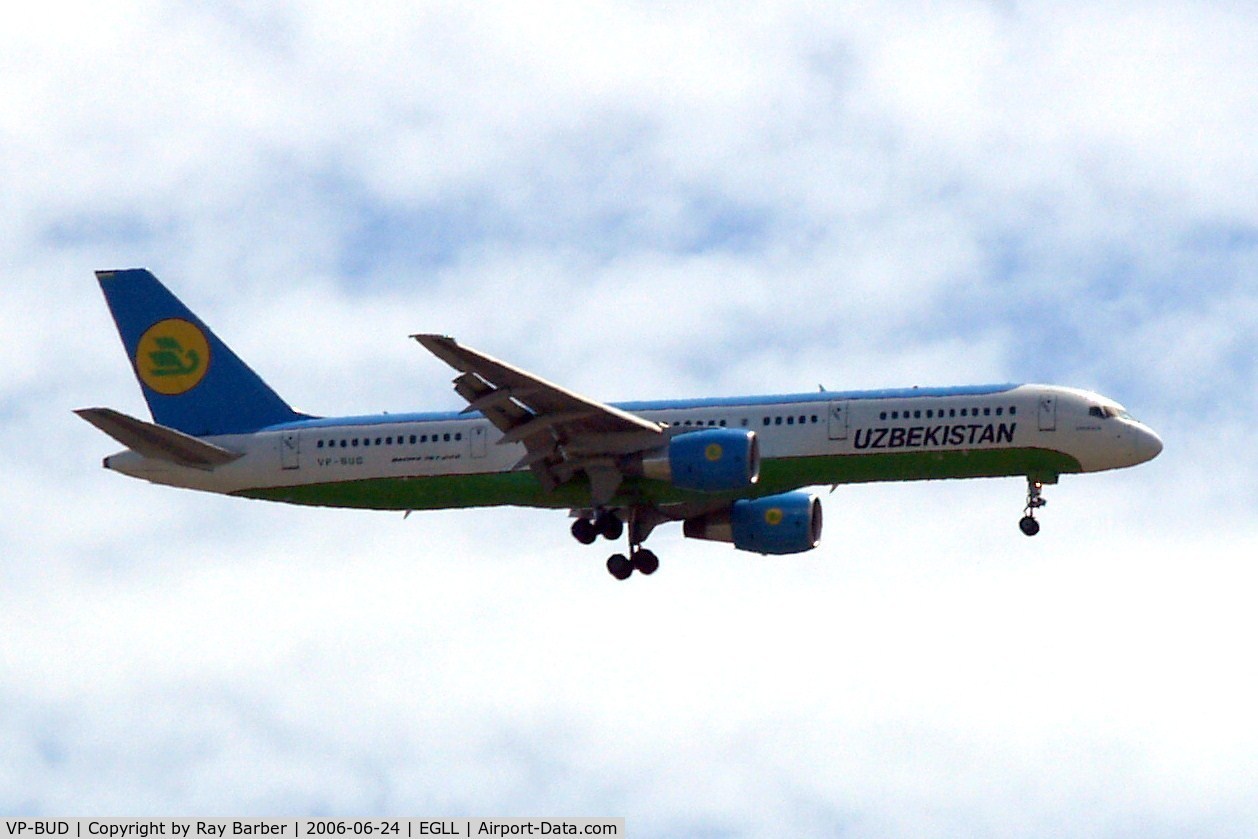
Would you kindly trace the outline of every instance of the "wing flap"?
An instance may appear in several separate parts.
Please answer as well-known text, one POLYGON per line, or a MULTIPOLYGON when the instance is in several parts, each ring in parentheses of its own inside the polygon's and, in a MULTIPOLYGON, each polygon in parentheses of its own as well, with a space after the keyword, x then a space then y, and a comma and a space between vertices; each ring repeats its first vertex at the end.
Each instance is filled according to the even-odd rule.
MULTIPOLYGON (((660 434, 661 427, 640 417, 580 395, 478 351, 460 345, 451 337, 438 335, 419 334, 411 336, 432 353, 460 372, 475 374, 479 384, 461 375, 456 381, 456 390, 471 403, 475 400, 487 398, 492 392, 506 390, 499 398, 517 403, 537 416, 565 412, 589 412, 578 421, 580 429, 592 431, 645 431, 660 434)), ((499 427, 505 433, 511 429, 499 427)))
POLYGON ((589 479, 595 505, 609 503, 624 477, 614 458, 654 448, 664 443, 664 427, 612 406, 589 399, 483 353, 461 345, 446 335, 418 334, 411 337, 461 374, 454 379, 455 391, 469 403, 465 411, 479 411, 503 434, 499 444, 523 443, 528 453, 516 464, 516 468, 529 468, 548 491, 583 472, 589 479))

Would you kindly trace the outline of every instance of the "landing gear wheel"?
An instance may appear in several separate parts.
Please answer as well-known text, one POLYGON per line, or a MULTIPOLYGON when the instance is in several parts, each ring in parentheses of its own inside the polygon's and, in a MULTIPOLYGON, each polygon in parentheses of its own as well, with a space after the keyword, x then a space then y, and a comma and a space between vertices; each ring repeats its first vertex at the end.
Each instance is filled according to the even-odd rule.
POLYGON ((599 515, 594 521, 593 526, 601 536, 609 540, 614 541, 618 539, 622 536, 624 529, 624 524, 616 513, 609 511, 599 515))
POLYGON ((632 565, 635 570, 644 575, 652 575, 659 567, 659 559, 653 552, 647 549, 639 549, 632 554, 632 565))
POLYGON ((609 572, 612 576, 619 580, 625 580, 633 573, 634 567, 633 563, 622 554, 614 554, 608 559, 606 564, 609 572))
POLYGON ((1019 527, 1025 536, 1034 536, 1040 531, 1040 524, 1034 517, 1035 510, 1044 507, 1048 501, 1042 497, 1043 482, 1027 477, 1027 500, 1024 510, 1024 516, 1019 523, 1019 527))
POLYGON ((574 522, 571 528, 571 532, 574 538, 579 542, 586 545, 591 544, 595 541, 599 533, 595 525, 590 519, 584 518, 578 518, 574 522))

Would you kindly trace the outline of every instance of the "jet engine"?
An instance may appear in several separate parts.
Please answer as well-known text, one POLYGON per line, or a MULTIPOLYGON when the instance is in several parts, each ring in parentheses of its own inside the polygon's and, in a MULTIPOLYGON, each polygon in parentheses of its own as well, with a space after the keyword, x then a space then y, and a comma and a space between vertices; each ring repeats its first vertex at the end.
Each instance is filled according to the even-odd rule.
POLYGON ((678 488, 704 492, 718 492, 742 490, 755 484, 759 480, 760 464, 759 444, 755 433, 746 429, 712 428, 677 435, 671 439, 667 447, 655 455, 644 458, 642 462, 642 473, 649 478, 669 481, 678 488))
POLYGON ((820 500, 810 493, 797 491, 762 498, 735 501, 730 507, 684 521, 685 537, 733 543, 737 549, 765 554, 792 554, 811 550, 819 544, 822 530, 822 508, 820 500))

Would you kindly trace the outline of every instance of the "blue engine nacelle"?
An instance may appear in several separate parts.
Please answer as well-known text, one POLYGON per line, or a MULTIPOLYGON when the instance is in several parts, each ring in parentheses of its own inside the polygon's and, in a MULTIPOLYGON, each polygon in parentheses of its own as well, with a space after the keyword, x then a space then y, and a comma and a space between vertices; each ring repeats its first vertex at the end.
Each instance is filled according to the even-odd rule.
POLYGON ((665 451, 643 461, 644 474, 650 477, 667 480, 680 489, 707 492, 718 492, 743 490, 755 484, 759 480, 760 464, 759 442, 754 432, 746 429, 713 428, 674 436, 665 451))
POLYGON ((684 521, 684 535, 688 537, 733 543, 737 549, 765 554, 791 554, 811 550, 819 544, 822 530, 822 506, 817 497, 805 492, 792 492, 756 499, 735 501, 729 508, 684 521))

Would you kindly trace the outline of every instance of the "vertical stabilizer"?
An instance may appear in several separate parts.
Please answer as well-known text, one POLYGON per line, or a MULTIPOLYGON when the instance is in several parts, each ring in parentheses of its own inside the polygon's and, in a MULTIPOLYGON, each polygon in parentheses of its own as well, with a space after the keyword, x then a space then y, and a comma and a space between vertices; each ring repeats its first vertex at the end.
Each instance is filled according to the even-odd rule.
POLYGON ((278 395, 150 272, 142 268, 95 272, 155 423, 195 436, 252 432, 267 426, 303 418, 278 395))

